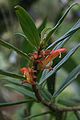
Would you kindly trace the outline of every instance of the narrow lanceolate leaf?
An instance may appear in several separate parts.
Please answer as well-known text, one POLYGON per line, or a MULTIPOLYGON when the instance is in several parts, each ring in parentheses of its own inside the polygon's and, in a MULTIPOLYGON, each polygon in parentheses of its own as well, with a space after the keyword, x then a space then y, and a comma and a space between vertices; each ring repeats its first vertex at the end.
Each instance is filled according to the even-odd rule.
POLYGON ((64 19, 71 9, 71 8, 77 4, 79 3, 73 3, 66 11, 62 17, 60 19, 54 28, 50 29, 52 30, 47 34, 46 40, 48 40, 56 29, 58 28, 63 21, 64 19))
POLYGON ((69 107, 74 106, 79 106, 80 104, 80 97, 78 103, 76 100, 75 102, 75 96, 73 96, 74 98, 70 98, 64 99, 66 98, 60 99, 59 98, 57 102, 62 105, 64 105, 68 107, 69 105, 69 107))
POLYGON ((45 69, 42 73, 40 80, 40 82, 41 80, 42 82, 45 77, 49 72, 48 68, 47 70, 45 69))
POLYGON ((50 32, 51 28, 47 28, 47 27, 43 29, 41 33, 41 38, 42 42, 44 39, 46 43, 47 42, 46 39, 48 33, 50 32))
POLYGON ((56 46, 55 49, 57 49, 59 47, 60 48, 64 43, 68 41, 76 31, 78 31, 80 29, 80 19, 76 23, 69 31, 65 33, 64 35, 50 45, 49 45, 47 49, 53 48, 56 44, 60 45, 60 47, 59 46, 58 47, 56 46), (60 43, 62 41, 63 43, 60 43), (59 44, 58 43, 59 43, 59 44))
POLYGON ((41 114, 31 115, 25 118, 25 120, 35 118, 41 116, 48 114, 52 113, 50 112, 52 111, 46 111, 48 112, 39 113, 41 114))
POLYGON ((19 79, 24 79, 24 77, 20 75, 13 73, 5 71, 0 69, 0 74, 3 75, 14 78, 19 79))
MULTIPOLYGON (((32 91, 32 86, 30 84, 26 83, 27 84, 22 84, 22 81, 21 81, 17 79, 18 80, 14 79, 16 80, 10 79, 3 79, 4 81, 8 81, 10 83, 15 85, 24 87, 29 90, 32 91)), ((2 79, 1 78, 1 80, 2 80, 2 79)))
POLYGON ((62 47, 63 47, 64 44, 69 41, 73 34, 79 30, 80 28, 80 18, 77 23, 68 31, 70 32, 67 32, 67 35, 63 36, 65 39, 57 44, 54 49, 54 50, 59 49, 62 47))
POLYGON ((28 99, 26 100, 14 102, 2 103, 0 103, 0 107, 5 107, 12 106, 20 104, 23 104, 28 102, 32 102, 34 100, 30 99, 28 99))
POLYGON ((66 79, 65 81, 64 79, 64 81, 60 87, 54 94, 52 98, 57 97, 69 84, 70 86, 70 82, 71 84, 80 74, 80 65, 78 66, 74 69, 73 70, 68 76, 66 79))
POLYGON ((35 49, 36 49, 35 45, 30 42, 26 36, 27 35, 25 35, 21 33, 15 33, 15 35, 18 35, 23 38, 35 49))
POLYGON ((76 51, 80 46, 80 44, 77 45, 77 46, 70 50, 66 56, 53 68, 54 69, 47 73, 47 75, 42 79, 41 79, 39 84, 41 84, 48 78, 53 74, 58 71, 58 68, 59 70, 66 61, 67 63, 67 61, 76 51))
POLYGON ((45 100, 50 101, 52 97, 52 96, 49 91, 43 88, 41 87, 43 86, 38 86, 40 85, 37 86, 42 96, 45 100))
POLYGON ((29 97, 30 98, 34 98, 32 99, 36 100, 35 94, 32 92, 21 86, 19 86, 12 84, 7 84, 4 86, 9 87, 19 92, 25 96, 29 97))
POLYGON ((17 48, 9 43, 6 42, 0 39, 0 45, 1 45, 9 49, 11 49, 15 51, 20 55, 28 60, 30 60, 29 56, 28 55, 17 48))
POLYGON ((36 48, 38 48, 40 40, 39 36, 38 31, 31 17, 25 9, 19 6, 17 6, 15 7, 16 13, 20 22, 20 24, 24 33, 28 39, 32 44, 36 46, 36 48))
POLYGON ((47 18, 46 16, 42 23, 39 27, 38 30, 40 36, 42 30, 46 27, 47 22, 47 18))
POLYGON ((61 49, 59 48, 63 47, 64 44, 69 41, 73 34, 79 30, 80 28, 80 18, 73 27, 64 35, 63 34, 63 38, 66 38, 60 42, 55 46, 54 50, 57 49, 61 49))

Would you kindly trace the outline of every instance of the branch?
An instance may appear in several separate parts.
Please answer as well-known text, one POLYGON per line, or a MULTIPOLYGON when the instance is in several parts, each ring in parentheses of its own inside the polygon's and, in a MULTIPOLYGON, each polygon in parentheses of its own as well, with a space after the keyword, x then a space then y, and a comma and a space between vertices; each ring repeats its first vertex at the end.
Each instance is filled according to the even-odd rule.
POLYGON ((38 101, 39 102, 41 103, 50 109, 51 111, 56 112, 56 111, 61 112, 65 112, 70 111, 68 112, 75 111, 80 111, 80 106, 68 107, 58 107, 60 106, 53 104, 55 103, 50 103, 47 101, 45 101, 44 97, 43 99, 39 91, 37 86, 36 85, 32 85, 33 90, 38 101))

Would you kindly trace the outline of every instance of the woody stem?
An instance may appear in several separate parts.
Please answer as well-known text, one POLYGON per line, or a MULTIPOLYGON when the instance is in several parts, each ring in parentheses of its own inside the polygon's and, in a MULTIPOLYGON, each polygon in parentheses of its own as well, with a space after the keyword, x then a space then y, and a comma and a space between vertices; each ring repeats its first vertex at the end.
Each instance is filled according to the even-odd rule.
POLYGON ((70 111, 68 112, 73 111, 80 111, 80 106, 76 107, 77 106, 73 107, 60 107, 56 105, 53 103, 49 103, 49 102, 44 100, 41 95, 36 85, 32 85, 32 87, 36 97, 37 97, 38 102, 40 102, 51 110, 51 111, 56 112, 65 112, 70 111))
MULTIPOLYGON (((54 104, 56 103, 51 103, 47 101, 42 97, 40 92, 36 84, 34 84, 33 83, 32 88, 38 101, 36 102, 39 102, 43 104, 43 105, 47 107, 53 112, 59 112, 63 113, 61 112, 74 111, 80 111, 80 106, 76 107, 60 107, 56 105, 54 104)), ((33 67, 36 72, 34 75, 37 76, 38 72, 38 63, 35 61, 34 60, 33 67)), ((39 54, 39 53, 38 52, 38 54, 39 54)))

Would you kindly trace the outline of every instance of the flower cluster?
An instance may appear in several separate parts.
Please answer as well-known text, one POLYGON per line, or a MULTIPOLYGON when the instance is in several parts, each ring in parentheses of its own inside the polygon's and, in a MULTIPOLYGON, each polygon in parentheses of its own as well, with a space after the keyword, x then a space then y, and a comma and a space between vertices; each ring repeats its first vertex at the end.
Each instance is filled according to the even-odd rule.
POLYGON ((20 68, 22 69, 20 70, 22 74, 23 74, 26 79, 26 80, 23 81, 23 83, 28 83, 34 85, 32 84, 36 84, 35 83, 36 76, 34 75, 35 71, 29 67, 25 68, 27 67, 22 67, 24 68, 20 68))
POLYGON ((53 51, 49 50, 44 50, 46 51, 42 50, 37 52, 34 52, 31 56, 31 58, 33 62, 33 67, 32 68, 28 67, 27 68, 25 67, 20 69, 22 70, 20 70, 22 74, 23 74, 26 79, 26 80, 23 81, 23 83, 28 83, 34 85, 36 82, 36 78, 37 78, 35 73, 37 73, 37 70, 51 69, 51 64, 50 64, 55 58, 59 56, 60 58, 61 56, 61 54, 66 52, 68 50, 66 48, 62 48, 57 50, 51 50, 53 51), (36 65, 37 63, 37 67, 35 70, 35 66, 36 65), (35 62, 35 65, 34 65, 34 61, 35 62))
POLYGON ((41 69, 41 70, 46 69, 48 68, 48 70, 51 66, 52 65, 48 66, 47 67, 48 63, 52 62, 55 58, 59 56, 60 57, 61 57, 61 53, 64 53, 68 50, 65 48, 61 48, 63 49, 53 50, 52 50, 48 56, 43 59, 44 60, 39 61, 39 65, 41 69))

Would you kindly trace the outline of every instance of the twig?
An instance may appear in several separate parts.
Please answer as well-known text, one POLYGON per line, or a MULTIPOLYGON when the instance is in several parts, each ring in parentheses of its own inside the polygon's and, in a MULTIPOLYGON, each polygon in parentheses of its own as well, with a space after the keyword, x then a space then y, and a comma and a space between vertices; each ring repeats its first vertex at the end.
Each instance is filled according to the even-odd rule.
POLYGON ((70 111, 68 112, 75 111, 80 111, 80 106, 68 107, 58 107, 60 106, 53 104, 55 103, 50 103, 44 99, 42 97, 36 85, 32 85, 33 90, 38 101, 39 102, 40 102, 51 110, 51 111, 55 112, 59 111, 57 112, 65 112, 70 111))

